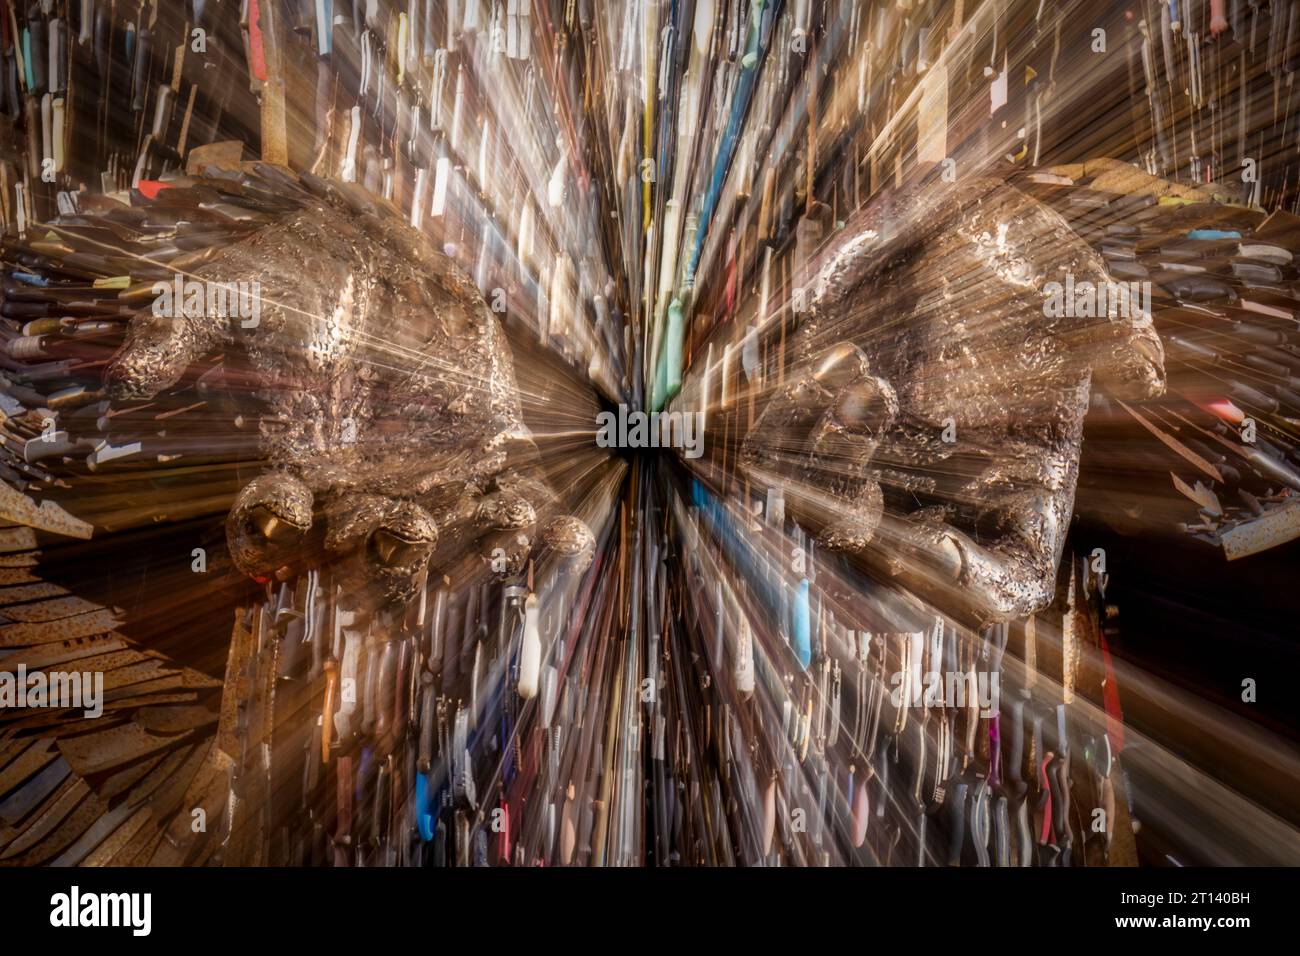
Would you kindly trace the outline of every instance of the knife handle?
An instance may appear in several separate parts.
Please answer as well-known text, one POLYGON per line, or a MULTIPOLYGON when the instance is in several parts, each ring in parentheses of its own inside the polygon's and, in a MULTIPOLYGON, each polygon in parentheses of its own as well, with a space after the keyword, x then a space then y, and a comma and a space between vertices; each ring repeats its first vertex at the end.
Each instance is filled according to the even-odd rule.
POLYGON ((1057 844, 1066 849, 1071 843, 1070 816, 1071 803, 1069 767, 1069 756, 1058 756, 1049 770, 1049 776, 1055 784, 1053 829, 1057 844))
POLYGON ((78 44, 84 46, 91 41, 93 25, 95 17, 95 9, 94 0, 81 0, 80 7, 80 14, 78 22, 78 44))
POLYGON ((434 743, 434 733, 436 720, 435 711, 435 689, 433 676, 426 671, 421 674, 421 689, 419 719, 419 740, 417 768, 421 774, 427 774, 431 768, 434 743))
POLYGON ((20 81, 18 76, 17 57, 11 53, 4 57, 4 82, 5 108, 6 112, 11 118, 18 119, 21 114, 20 91, 20 81))
POLYGON ((397 676, 400 646, 399 641, 394 639, 385 642, 382 647, 377 670, 377 701, 373 716, 373 732, 375 740, 382 740, 389 732, 395 702, 398 696, 397 676))
POLYGON ((855 781, 853 785, 853 798, 851 818, 852 845, 856 848, 862 847, 866 840, 871 811, 868 787, 871 781, 871 773, 864 772, 859 780, 855 781))
POLYGON ((146 68, 151 55, 152 33, 148 28, 141 28, 139 32, 136 46, 132 86, 132 112, 141 112, 145 109, 146 88, 146 68))
POLYGON ((39 94, 45 91, 47 86, 47 66, 48 42, 45 20, 38 15, 29 19, 28 30, 28 44, 29 68, 33 83, 29 92, 39 94))
POLYGON ((1034 708, 1029 724, 1030 769, 1034 779, 1035 785, 1041 789, 1046 787, 1047 783, 1043 769, 1045 748, 1042 730, 1044 718, 1041 710, 1034 708))
POLYGON ((966 801, 969 785, 963 781, 951 785, 946 799, 949 835, 949 842, 947 860, 947 866, 960 866, 962 851, 964 845, 966 824, 966 801))
POLYGON ((61 19, 50 20, 48 32, 48 85, 50 92, 58 94, 66 91, 67 73, 67 32, 65 22, 61 19))
POLYGON ((1006 731, 1005 746, 1002 752, 1004 777, 1010 781, 1009 788, 1013 797, 1022 798, 1027 788, 1023 774, 1024 742, 1024 725, 1023 714, 1025 701, 1023 697, 1013 698, 1008 709, 1007 727, 999 727, 1000 731, 1006 731))
POLYGON ((878 751, 878 772, 874 775, 879 787, 876 803, 876 817, 884 819, 886 806, 890 798, 889 779, 889 770, 891 762, 890 753, 893 745, 888 744, 878 751))
POLYGON ((326 677, 326 686, 322 714, 321 737, 321 758, 323 764, 329 764, 334 720, 333 715, 338 687, 338 663, 331 657, 324 662, 324 669, 326 677))
POLYGON ((96 10, 94 22, 94 58, 99 79, 101 83, 107 83, 110 66, 109 59, 110 33, 110 20, 106 8, 101 7, 96 10))
POLYGON ((923 791, 927 758, 927 736, 924 722, 917 720, 910 721, 911 734, 915 740, 914 747, 910 749, 913 762, 910 789, 914 804, 923 808, 926 804, 923 791))
POLYGON ((970 821, 971 837, 979 867, 988 867, 990 863, 989 851, 990 821, 990 793, 988 780, 978 781, 971 793, 970 821))
POLYGON ((1111 777, 1102 779, 1100 790, 1100 801, 1104 814, 1105 831, 1104 836, 1104 852, 1108 860, 1114 832, 1116 805, 1114 786, 1111 777))
POLYGON ((1018 867, 1028 867, 1032 865, 1034 843, 1030 823, 1030 816, 1027 798, 1023 795, 1015 799, 1011 807, 1013 822, 1012 830, 1014 834, 1015 844, 1014 865, 1018 867))
POLYGON ((376 847, 382 847, 386 841, 386 829, 384 822, 386 818, 389 799, 390 771, 386 763, 380 763, 377 769, 370 818, 370 841, 376 847))
POLYGON ((993 865, 1003 868, 1011 866, 1010 839, 1010 822, 1007 796, 999 795, 993 801, 992 821, 993 841, 993 865))

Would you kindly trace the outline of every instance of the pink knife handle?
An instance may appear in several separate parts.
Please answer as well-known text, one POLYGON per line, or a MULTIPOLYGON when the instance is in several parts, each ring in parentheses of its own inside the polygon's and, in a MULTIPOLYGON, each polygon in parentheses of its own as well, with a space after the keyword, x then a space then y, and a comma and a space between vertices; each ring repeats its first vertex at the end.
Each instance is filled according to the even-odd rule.
POLYGON ((1228 28, 1228 24, 1225 14, 1225 4, 1224 0, 1211 0, 1210 5, 1211 14, 1210 31, 1212 36, 1217 37, 1228 28))

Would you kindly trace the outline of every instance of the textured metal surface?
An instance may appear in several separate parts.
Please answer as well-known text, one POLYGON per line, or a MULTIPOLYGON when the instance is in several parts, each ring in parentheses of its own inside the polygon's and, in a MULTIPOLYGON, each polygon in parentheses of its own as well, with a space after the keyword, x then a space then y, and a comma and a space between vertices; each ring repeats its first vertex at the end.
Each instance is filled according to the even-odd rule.
POLYGON ((262 449, 270 469, 240 491, 227 521, 227 538, 236 567, 257 578, 280 577, 323 557, 348 561, 355 584, 378 600, 408 600, 441 535, 464 541, 498 529, 524 533, 524 548, 510 556, 510 570, 518 570, 531 547, 533 526, 552 517, 553 494, 543 481, 522 473, 537 453, 522 416, 509 345, 478 290, 460 268, 405 222, 334 186, 304 177, 302 189, 291 192, 295 208, 206 259, 188 280, 255 289, 259 295, 257 319, 207 315, 155 316, 149 308, 137 314, 107 374, 109 394, 119 402, 147 399, 176 384, 196 359, 217 349, 246 358, 252 389, 266 404, 259 424, 262 449))
POLYGON ((801 485, 829 494, 832 514, 823 524, 822 543, 839 550, 886 552, 891 571, 922 594, 942 590, 981 623, 1029 614, 1050 602, 1077 481, 1083 424, 1093 380, 1120 394, 1142 400, 1162 392, 1164 352, 1149 315, 1066 318, 1045 315, 1044 287, 1071 274, 1076 282, 1106 283, 1110 278, 1102 259, 1077 238, 1060 215, 1006 183, 986 178, 947 189, 938 185, 870 206, 851 218, 814 268, 811 314, 794 337, 795 360, 839 369, 822 385, 809 375, 785 387, 755 424, 745 439, 745 461, 752 467, 784 460, 788 496, 817 497, 801 485), (784 451, 777 436, 801 422, 806 430, 784 451), (857 409, 857 433, 846 433, 844 408, 857 409), (882 507, 890 517, 873 535, 882 507))
POLYGON ((1221 535, 1223 551, 1228 560, 1235 560, 1252 555, 1300 537, 1300 502, 1294 501, 1252 521, 1237 525, 1221 535))

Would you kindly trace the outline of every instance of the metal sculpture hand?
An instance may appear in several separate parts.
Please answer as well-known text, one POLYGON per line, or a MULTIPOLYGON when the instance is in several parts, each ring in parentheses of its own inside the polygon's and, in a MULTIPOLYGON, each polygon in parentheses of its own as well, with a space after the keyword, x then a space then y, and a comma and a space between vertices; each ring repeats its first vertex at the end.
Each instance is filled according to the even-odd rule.
POLYGON ((498 572, 517 573, 530 556, 540 527, 545 545, 585 567, 595 548, 590 530, 576 519, 556 515, 556 498, 536 468, 536 447, 522 419, 509 346, 499 325, 467 275, 401 219, 355 193, 306 177, 276 184, 276 199, 291 199, 291 208, 236 243, 215 249, 183 281, 254 290, 256 321, 200 311, 137 315, 107 374, 110 395, 117 400, 148 398, 176 384, 195 360, 216 350, 225 353, 228 381, 243 375, 262 405, 260 440, 269 470, 241 490, 227 519, 227 540, 236 567, 257 579, 283 578, 317 561, 343 561, 363 594, 376 602, 409 600, 440 542, 448 548, 481 539, 498 572))
POLYGON ((1113 291, 1101 310, 1051 307, 1053 283, 1081 291, 1111 282, 1103 261, 1076 237, 1061 216, 1003 182, 981 180, 949 189, 938 186, 870 205, 855 216, 814 266, 811 315, 795 335, 796 356, 819 369, 778 393, 745 438, 744 461, 752 467, 788 456, 784 429, 795 428, 806 458, 799 472, 756 474, 757 479, 786 484, 785 495, 823 530, 823 544, 867 555, 914 590, 934 596, 963 615, 985 622, 1029 614, 1049 603, 1073 503, 1085 414, 1094 384, 1140 399, 1164 389, 1163 350, 1150 317, 1124 286, 1113 291), (857 411, 860 433, 844 429, 846 407, 857 411), (817 504, 840 508, 840 517, 818 512, 817 504))

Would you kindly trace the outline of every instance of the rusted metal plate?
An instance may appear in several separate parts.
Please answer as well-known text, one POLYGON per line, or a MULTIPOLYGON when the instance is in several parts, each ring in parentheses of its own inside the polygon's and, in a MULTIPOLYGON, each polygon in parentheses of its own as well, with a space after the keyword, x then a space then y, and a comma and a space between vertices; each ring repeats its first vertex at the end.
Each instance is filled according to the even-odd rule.
POLYGON ((75 517, 53 501, 44 501, 38 506, 33 500, 0 481, 0 518, 32 528, 85 540, 91 538, 93 530, 92 525, 75 517))
POLYGON ((185 799, 196 778, 211 764, 212 746, 210 740, 195 745, 185 745, 170 754, 159 772, 141 783, 127 796, 130 803, 148 798, 155 811, 155 817, 161 827, 169 823, 174 815, 184 812, 196 804, 185 799), (161 781, 156 778, 166 775, 161 781))
POLYGON ((123 823, 90 854, 80 864, 87 867, 100 867, 108 865, 115 855, 125 848, 136 834, 140 832, 151 817, 151 809, 146 806, 138 808, 132 816, 123 823))
POLYGON ((103 606, 73 595, 38 602, 11 606, 4 608, 3 614, 14 621, 31 623, 55 621, 81 614, 104 610, 103 606))
POLYGON ((76 773, 83 777, 119 766, 131 761, 183 743, 186 735, 162 735, 150 733, 137 724, 127 723, 105 731, 93 731, 76 737, 61 739, 57 745, 76 773))
POLYGON ((152 822, 147 826, 143 827, 121 852, 115 856, 108 865, 112 867, 136 867, 149 865, 160 845, 164 844, 164 832, 156 822, 152 822))
POLYGON ((35 549, 37 543, 34 530, 29 527, 15 527, 17 528, 0 529, 0 553, 9 553, 29 551, 35 549))
POLYGON ((60 586, 47 582, 37 582, 28 584, 8 587, 0 587, 0 606, 9 605, 67 595, 68 591, 60 586))
POLYGON ((8 792, 58 758, 58 751, 50 740, 38 740, 30 745, 23 753, 0 772, 0 794, 8 792))
POLYGON ((105 705, 105 711, 109 712, 121 710, 130 710, 138 707, 178 703, 191 704, 198 700, 199 694, 193 691, 183 691, 185 692, 146 694, 129 697, 114 701, 105 705))
POLYGON ((19 663, 24 664, 29 672, 41 669, 45 669, 96 656, 125 650, 128 646, 127 640, 119 634, 110 632, 44 645, 27 650, 20 650, 5 658, 6 668, 16 670, 19 663))
POLYGON ((175 673, 169 673, 164 676, 129 684, 111 690, 106 687, 103 700, 105 704, 129 697, 133 697, 160 692, 176 690, 182 687, 183 680, 182 675, 175 673))
POLYGON ((57 847, 42 855, 36 850, 29 856, 17 856, 41 844, 60 824, 87 808, 98 814, 102 805, 93 796, 88 785, 81 778, 69 778, 44 804, 31 823, 27 824, 15 840, 8 846, 0 857, 0 865, 33 865, 47 859, 59 851, 57 847))
POLYGON ((110 671, 104 674, 104 690, 110 691, 127 686, 155 680, 165 676, 169 676, 175 673, 165 668, 162 662, 157 660, 149 659, 110 671))
POLYGON ((1250 521, 1237 525, 1221 534, 1221 542, 1227 560, 1234 560, 1264 551, 1300 537, 1300 498, 1250 521))
POLYGON ((182 670, 182 686, 189 689, 206 689, 222 687, 223 681, 213 678, 199 671, 189 668, 182 670))
POLYGON ((0 818, 6 823, 16 826, 61 786, 72 772, 65 760, 61 758, 46 766, 43 770, 0 801, 0 818))
POLYGON ((18 623, 0 626, 0 648, 19 647, 65 641, 111 631, 122 623, 110 610, 101 610, 91 613, 78 615, 49 622, 18 623))
POLYGON ((116 770, 97 783, 96 791, 104 800, 110 800, 134 787, 163 761, 167 755, 161 752, 116 770))
POLYGON ((152 706, 140 708, 134 719, 150 731, 161 733, 173 733, 195 729, 215 723, 219 715, 209 708, 199 705, 193 706, 152 706))
POLYGON ((83 672, 108 672, 131 665, 140 663, 148 659, 144 654, 132 648, 126 648, 99 654, 80 659, 75 666, 67 669, 83 672))
MULTIPOLYGON (((46 836, 20 856, 6 857, 0 861, 3 865, 30 866, 46 863, 76 843, 109 809, 92 793, 88 791, 54 829, 46 836)), ((15 841, 14 846, 10 848, 11 852, 17 848, 19 841, 15 841)))

